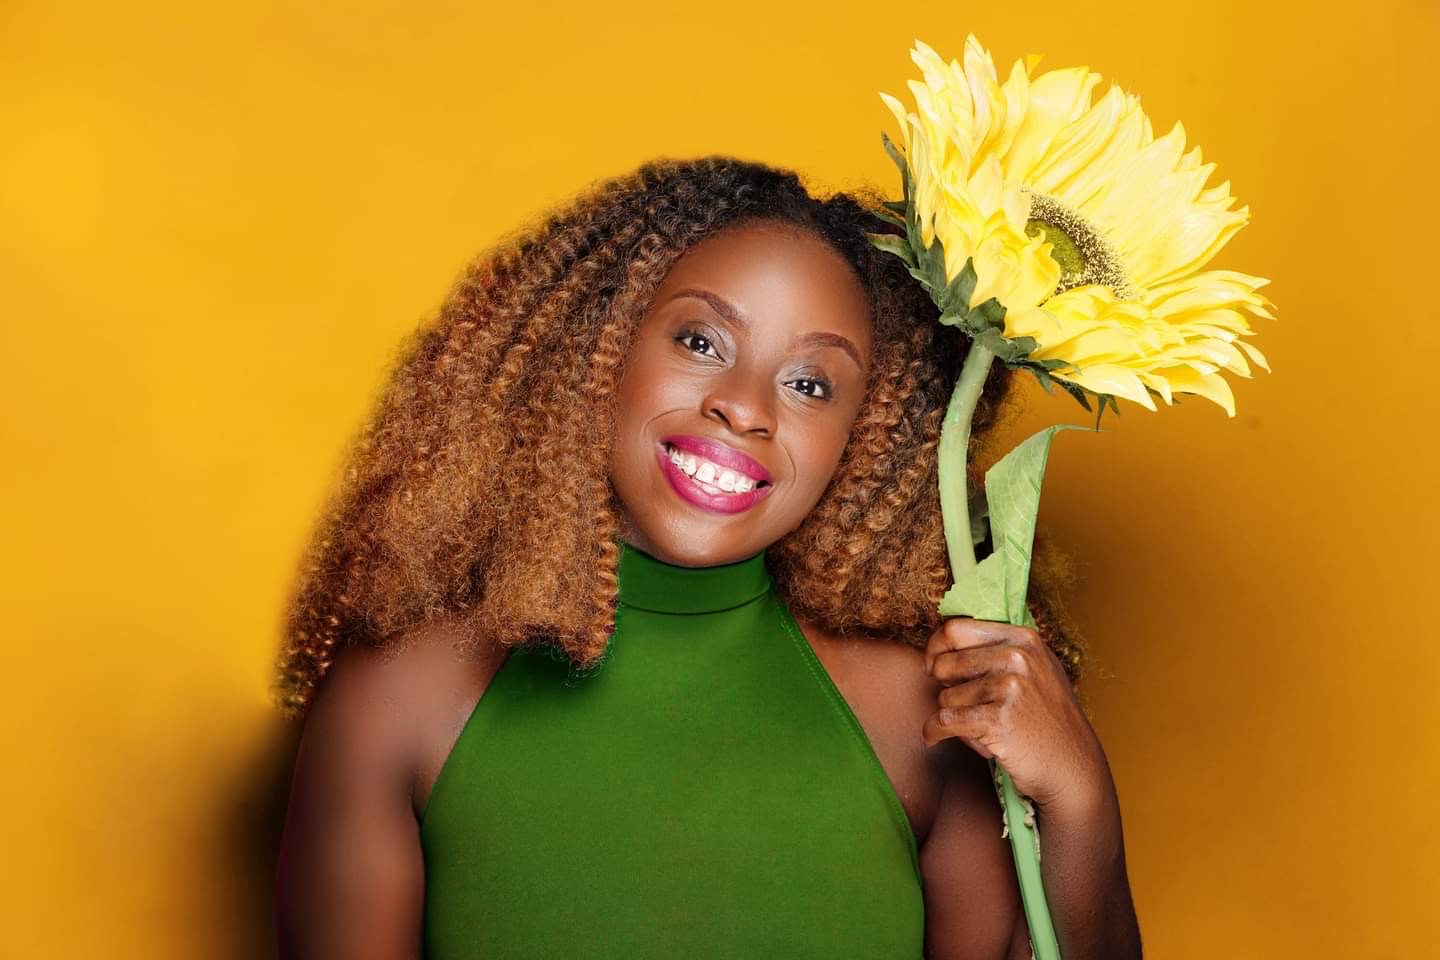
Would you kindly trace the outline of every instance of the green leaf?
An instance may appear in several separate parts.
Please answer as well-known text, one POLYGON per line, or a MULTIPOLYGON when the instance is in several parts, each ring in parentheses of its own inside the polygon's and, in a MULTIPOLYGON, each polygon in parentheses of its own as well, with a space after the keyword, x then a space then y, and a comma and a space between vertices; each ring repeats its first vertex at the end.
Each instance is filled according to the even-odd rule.
POLYGON ((871 233, 866 235, 872 244, 878 248, 898 256, 913 268, 915 262, 913 252, 905 239, 892 234, 876 233, 871 233))
POLYGON ((953 584, 941 600, 938 610, 942 616, 966 615, 978 619, 1007 621, 1004 610, 1004 575, 1002 560, 993 552, 953 584))
POLYGON ((1035 528, 1045 468, 1054 434, 1064 429, 1088 429, 1074 424, 1057 424, 1032 435, 988 470, 984 483, 993 552, 970 570, 962 572, 940 603, 941 616, 966 615, 976 618, 1022 624, 1028 614, 1027 597, 1035 528))

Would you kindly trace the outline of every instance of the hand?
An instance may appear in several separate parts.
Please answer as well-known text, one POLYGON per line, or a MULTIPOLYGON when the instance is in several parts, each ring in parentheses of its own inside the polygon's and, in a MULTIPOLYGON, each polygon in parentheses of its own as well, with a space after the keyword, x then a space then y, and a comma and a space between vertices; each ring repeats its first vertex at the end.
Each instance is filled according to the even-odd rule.
POLYGON ((1017 789, 1042 808, 1088 809, 1114 794, 1114 785, 1099 740, 1075 698, 1068 675, 1034 628, 955 616, 946 620, 931 636, 924 655, 927 672, 945 686, 938 695, 939 709, 926 723, 921 734, 927 746, 955 736, 985 758, 995 758, 1008 772, 1017 789))

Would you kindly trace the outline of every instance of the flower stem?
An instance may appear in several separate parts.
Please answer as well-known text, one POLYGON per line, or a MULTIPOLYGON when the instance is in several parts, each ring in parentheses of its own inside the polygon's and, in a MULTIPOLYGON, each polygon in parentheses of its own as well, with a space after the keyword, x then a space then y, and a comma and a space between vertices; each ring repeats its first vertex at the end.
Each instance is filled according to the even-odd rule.
MULTIPOLYGON (((976 565, 969 510, 968 452, 973 416, 995 354, 972 342, 945 414, 938 451, 938 474, 944 530, 953 582, 976 565)), ((1060 960, 1058 944, 1044 889, 1038 835, 1032 821, 1026 822, 1030 810, 1006 771, 992 757, 990 766, 1011 842, 1032 949, 1035 960, 1060 960)))
POLYGON ((957 581, 962 572, 976 565, 970 521, 967 458, 973 416, 994 356, 989 350, 972 342, 948 406, 942 427, 938 453, 938 473, 943 523, 952 578, 957 581))

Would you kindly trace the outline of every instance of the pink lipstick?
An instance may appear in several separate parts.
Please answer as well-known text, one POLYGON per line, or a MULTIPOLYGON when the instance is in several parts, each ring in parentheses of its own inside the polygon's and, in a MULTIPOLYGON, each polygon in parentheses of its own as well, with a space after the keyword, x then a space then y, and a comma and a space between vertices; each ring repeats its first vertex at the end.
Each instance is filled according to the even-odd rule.
POLYGON ((745 511, 768 495, 773 488, 771 474, 756 460, 722 443, 694 435, 674 435, 663 438, 656 446, 656 456, 662 471, 676 492, 687 501, 709 512, 732 514, 745 511), (739 489, 723 489, 728 486, 739 489))

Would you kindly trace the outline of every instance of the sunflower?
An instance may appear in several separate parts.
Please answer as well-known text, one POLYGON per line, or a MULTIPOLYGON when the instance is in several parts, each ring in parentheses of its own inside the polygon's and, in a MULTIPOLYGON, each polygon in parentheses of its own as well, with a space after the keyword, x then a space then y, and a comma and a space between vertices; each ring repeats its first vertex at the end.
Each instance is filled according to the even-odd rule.
POLYGON ((909 82, 917 109, 910 113, 890 94, 879 94, 900 123, 904 156, 885 138, 905 180, 906 198, 889 210, 910 232, 905 245, 876 234, 876 243, 902 255, 942 308, 942 322, 960 322, 1002 361, 1031 369, 1047 387, 1052 376, 1088 408, 1086 390, 1105 402, 1121 396, 1155 411, 1154 396, 1172 404, 1176 393, 1198 394, 1235 415, 1233 395, 1221 371, 1250 377, 1250 363, 1269 369, 1261 352, 1242 338, 1254 333, 1245 314, 1272 319, 1272 303, 1256 291, 1269 280, 1229 270, 1201 270, 1249 219, 1248 206, 1234 209, 1228 182, 1206 188, 1214 163, 1202 163, 1198 145, 1187 152, 1181 123, 1157 140, 1137 97, 1114 86, 1092 104, 1100 76, 1081 66, 1031 76, 1038 57, 1015 63, 1002 86, 989 53, 970 35, 962 62, 944 62, 931 47, 917 40, 911 55, 924 80, 909 82))

